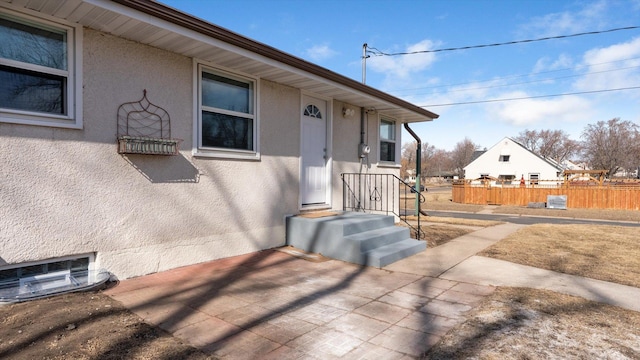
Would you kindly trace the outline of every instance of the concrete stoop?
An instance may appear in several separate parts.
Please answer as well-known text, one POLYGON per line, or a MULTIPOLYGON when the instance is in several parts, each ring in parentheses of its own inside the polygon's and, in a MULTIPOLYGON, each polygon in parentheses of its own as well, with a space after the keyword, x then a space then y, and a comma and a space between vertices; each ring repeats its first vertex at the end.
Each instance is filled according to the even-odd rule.
POLYGON ((393 216, 348 212, 321 217, 291 216, 286 219, 286 244, 310 252, 319 253, 324 256, 357 264, 379 267, 383 267, 394 262, 420 252, 426 249, 426 242, 412 239, 408 228, 395 226, 393 216))

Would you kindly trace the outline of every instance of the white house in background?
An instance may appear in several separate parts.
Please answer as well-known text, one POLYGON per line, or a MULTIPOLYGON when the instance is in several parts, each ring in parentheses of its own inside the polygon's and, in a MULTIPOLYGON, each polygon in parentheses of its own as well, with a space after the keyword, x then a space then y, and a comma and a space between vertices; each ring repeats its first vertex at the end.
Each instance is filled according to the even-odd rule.
POLYGON ((416 171, 413 169, 410 169, 406 170, 406 176, 404 179, 404 181, 408 183, 413 184, 416 182, 416 171))
POLYGON ((528 184, 532 183, 536 183, 540 180, 547 180, 562 181, 562 177, 563 167, 556 162, 537 155, 529 150, 519 143, 508 137, 506 137, 492 147, 480 155, 468 165, 464 169, 466 179, 471 180, 483 178, 494 179, 491 183, 501 182, 505 185, 517 185, 523 177, 528 184))
POLYGON ((30 1, 0 0, 0 165, 0 280, 32 281, 55 270, 55 274, 105 268, 121 279, 285 245, 285 217, 310 209, 343 210, 342 174, 362 172, 400 175, 401 124, 433 120, 439 116, 430 111, 279 50, 151 0, 46 0, 30 1), (362 147, 364 138, 372 142, 362 147))

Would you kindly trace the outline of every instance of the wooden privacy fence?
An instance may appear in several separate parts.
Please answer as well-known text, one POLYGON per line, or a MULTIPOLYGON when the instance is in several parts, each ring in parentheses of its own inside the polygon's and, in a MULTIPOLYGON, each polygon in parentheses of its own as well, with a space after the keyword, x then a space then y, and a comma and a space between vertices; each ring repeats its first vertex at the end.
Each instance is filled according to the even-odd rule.
POLYGON ((452 202, 468 204, 526 206, 530 203, 547 203, 547 195, 567 195, 567 208, 604 209, 631 210, 640 210, 640 185, 612 185, 584 186, 568 185, 548 186, 528 185, 523 187, 517 186, 506 186, 474 185, 466 183, 453 183, 452 196, 452 202))

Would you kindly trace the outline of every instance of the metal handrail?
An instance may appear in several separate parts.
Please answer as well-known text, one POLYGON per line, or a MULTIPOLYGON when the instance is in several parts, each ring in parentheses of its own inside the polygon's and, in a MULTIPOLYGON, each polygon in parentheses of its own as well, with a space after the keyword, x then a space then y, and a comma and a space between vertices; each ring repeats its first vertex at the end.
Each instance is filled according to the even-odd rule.
POLYGON ((423 194, 413 186, 393 174, 346 173, 342 173, 341 176, 343 183, 343 211, 357 211, 390 215, 395 215, 411 229, 415 232, 417 239, 424 239, 424 234, 421 228, 420 224, 422 212, 420 204, 424 203, 426 200, 423 194), (419 198, 417 211, 413 214, 409 214, 407 210, 407 205, 415 202, 415 197, 410 195, 417 195, 419 198), (417 227, 408 222, 407 216, 416 214, 417 220, 417 227), (399 206, 404 198, 404 207, 399 206), (412 191, 414 188, 416 192, 412 191))

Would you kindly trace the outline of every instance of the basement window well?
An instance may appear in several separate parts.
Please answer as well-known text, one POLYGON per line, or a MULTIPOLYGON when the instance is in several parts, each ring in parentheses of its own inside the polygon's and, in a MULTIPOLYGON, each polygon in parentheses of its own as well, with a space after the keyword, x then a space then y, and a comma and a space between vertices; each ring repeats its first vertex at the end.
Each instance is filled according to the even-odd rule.
POLYGON ((53 259, 43 262, 23 264, 0 268, 0 303, 7 303, 18 302, 40 298, 62 293, 91 289, 104 283, 110 278, 110 274, 105 270, 93 270, 93 255, 81 255, 83 256, 53 259))

